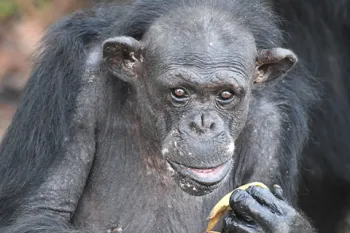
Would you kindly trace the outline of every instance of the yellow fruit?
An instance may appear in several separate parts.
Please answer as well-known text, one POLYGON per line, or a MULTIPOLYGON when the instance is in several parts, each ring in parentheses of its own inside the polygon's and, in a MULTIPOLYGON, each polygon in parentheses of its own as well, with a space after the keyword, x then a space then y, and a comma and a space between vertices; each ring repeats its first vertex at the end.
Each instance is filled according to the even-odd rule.
POLYGON ((227 212, 231 210, 229 203, 230 198, 233 192, 238 189, 245 190, 249 188, 251 186, 257 186, 268 189, 268 188, 265 184, 258 182, 252 182, 239 187, 234 190, 226 195, 215 205, 210 214, 209 218, 209 222, 206 231, 208 233, 217 233, 219 232, 211 231, 223 215, 227 212))

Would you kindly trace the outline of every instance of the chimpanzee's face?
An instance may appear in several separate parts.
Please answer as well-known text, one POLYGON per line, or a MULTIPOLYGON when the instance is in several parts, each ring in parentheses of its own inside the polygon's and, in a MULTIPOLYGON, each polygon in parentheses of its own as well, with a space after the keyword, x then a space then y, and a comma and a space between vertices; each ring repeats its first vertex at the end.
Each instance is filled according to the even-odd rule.
POLYGON ((245 37, 237 37, 237 33, 232 33, 231 37, 227 36, 226 40, 209 31, 207 37, 202 39, 203 33, 199 36, 192 35, 179 37, 172 34, 160 35, 147 41, 144 51, 144 64, 142 84, 138 90, 139 107, 143 118, 148 117, 152 119, 143 122, 148 125, 143 129, 150 129, 149 136, 160 142, 161 153, 175 173, 176 180, 182 189, 194 195, 202 195, 209 192, 218 187, 229 173, 232 166, 236 139, 244 126, 247 116, 251 83, 255 65, 256 52, 254 40, 251 35, 246 32, 242 33, 245 37))
POLYGON ((192 195, 203 195, 210 192, 221 185, 228 175, 234 162, 235 141, 245 125, 249 107, 249 102, 253 83, 259 83, 281 77, 296 63, 297 58, 291 51, 280 48, 257 51, 253 35, 247 29, 221 19, 219 15, 215 20, 203 18, 199 13, 200 18, 177 19, 181 26, 177 27, 172 18, 154 23, 141 41, 128 37, 118 37, 107 40, 103 45, 105 63, 110 71, 120 78, 133 85, 137 101, 135 108, 139 113, 142 133, 152 141, 158 144, 159 156, 167 162, 181 188, 192 195))
POLYGON ((150 105, 155 107, 147 108, 153 112, 149 115, 156 113, 158 118, 154 118, 154 129, 161 137, 162 154, 169 164, 176 172, 180 187, 193 194, 201 194, 211 190, 219 185, 228 174, 232 166, 236 139, 244 126, 247 115, 250 89, 248 84, 250 79, 240 70, 235 70, 234 65, 229 66, 226 56, 226 65, 222 59, 223 68, 218 68, 204 64, 197 66, 189 63, 185 66, 173 64, 160 76, 153 82, 145 83, 148 92, 153 93, 148 100, 150 105))

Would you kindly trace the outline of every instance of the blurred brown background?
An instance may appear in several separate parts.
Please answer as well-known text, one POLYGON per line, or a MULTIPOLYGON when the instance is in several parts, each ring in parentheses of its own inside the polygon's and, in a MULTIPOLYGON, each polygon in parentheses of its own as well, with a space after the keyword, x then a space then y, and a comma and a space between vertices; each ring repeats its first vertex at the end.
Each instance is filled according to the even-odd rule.
POLYGON ((29 75, 32 62, 32 55, 47 26, 63 16, 70 13, 75 10, 84 7, 90 7, 97 0, 0 0, 0 141, 15 111, 19 96, 22 89, 26 82, 29 75))

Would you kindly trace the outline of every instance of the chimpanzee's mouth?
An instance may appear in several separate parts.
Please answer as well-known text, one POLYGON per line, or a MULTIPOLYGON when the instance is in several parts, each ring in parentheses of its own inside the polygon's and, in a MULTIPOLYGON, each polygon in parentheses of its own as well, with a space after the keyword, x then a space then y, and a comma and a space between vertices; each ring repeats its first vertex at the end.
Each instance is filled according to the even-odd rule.
POLYGON ((168 161, 172 168, 181 175, 189 178, 197 183, 201 185, 208 186, 212 186, 217 184, 221 182, 226 176, 231 169, 232 165, 232 159, 230 159, 230 160, 224 163, 214 167, 208 168, 193 168, 178 164, 174 162, 170 161, 168 161))

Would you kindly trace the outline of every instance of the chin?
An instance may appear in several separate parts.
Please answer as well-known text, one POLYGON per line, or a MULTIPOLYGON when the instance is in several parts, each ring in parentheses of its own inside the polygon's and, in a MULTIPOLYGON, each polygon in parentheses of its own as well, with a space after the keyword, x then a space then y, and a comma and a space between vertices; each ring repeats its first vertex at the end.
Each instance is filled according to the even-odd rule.
POLYGON ((206 195, 212 192, 221 186, 225 181, 231 172, 233 165, 233 160, 231 159, 217 166, 209 168, 193 168, 178 164, 171 161, 167 161, 174 171, 173 176, 176 182, 182 190, 186 192, 191 195, 197 196, 201 196, 206 195))

